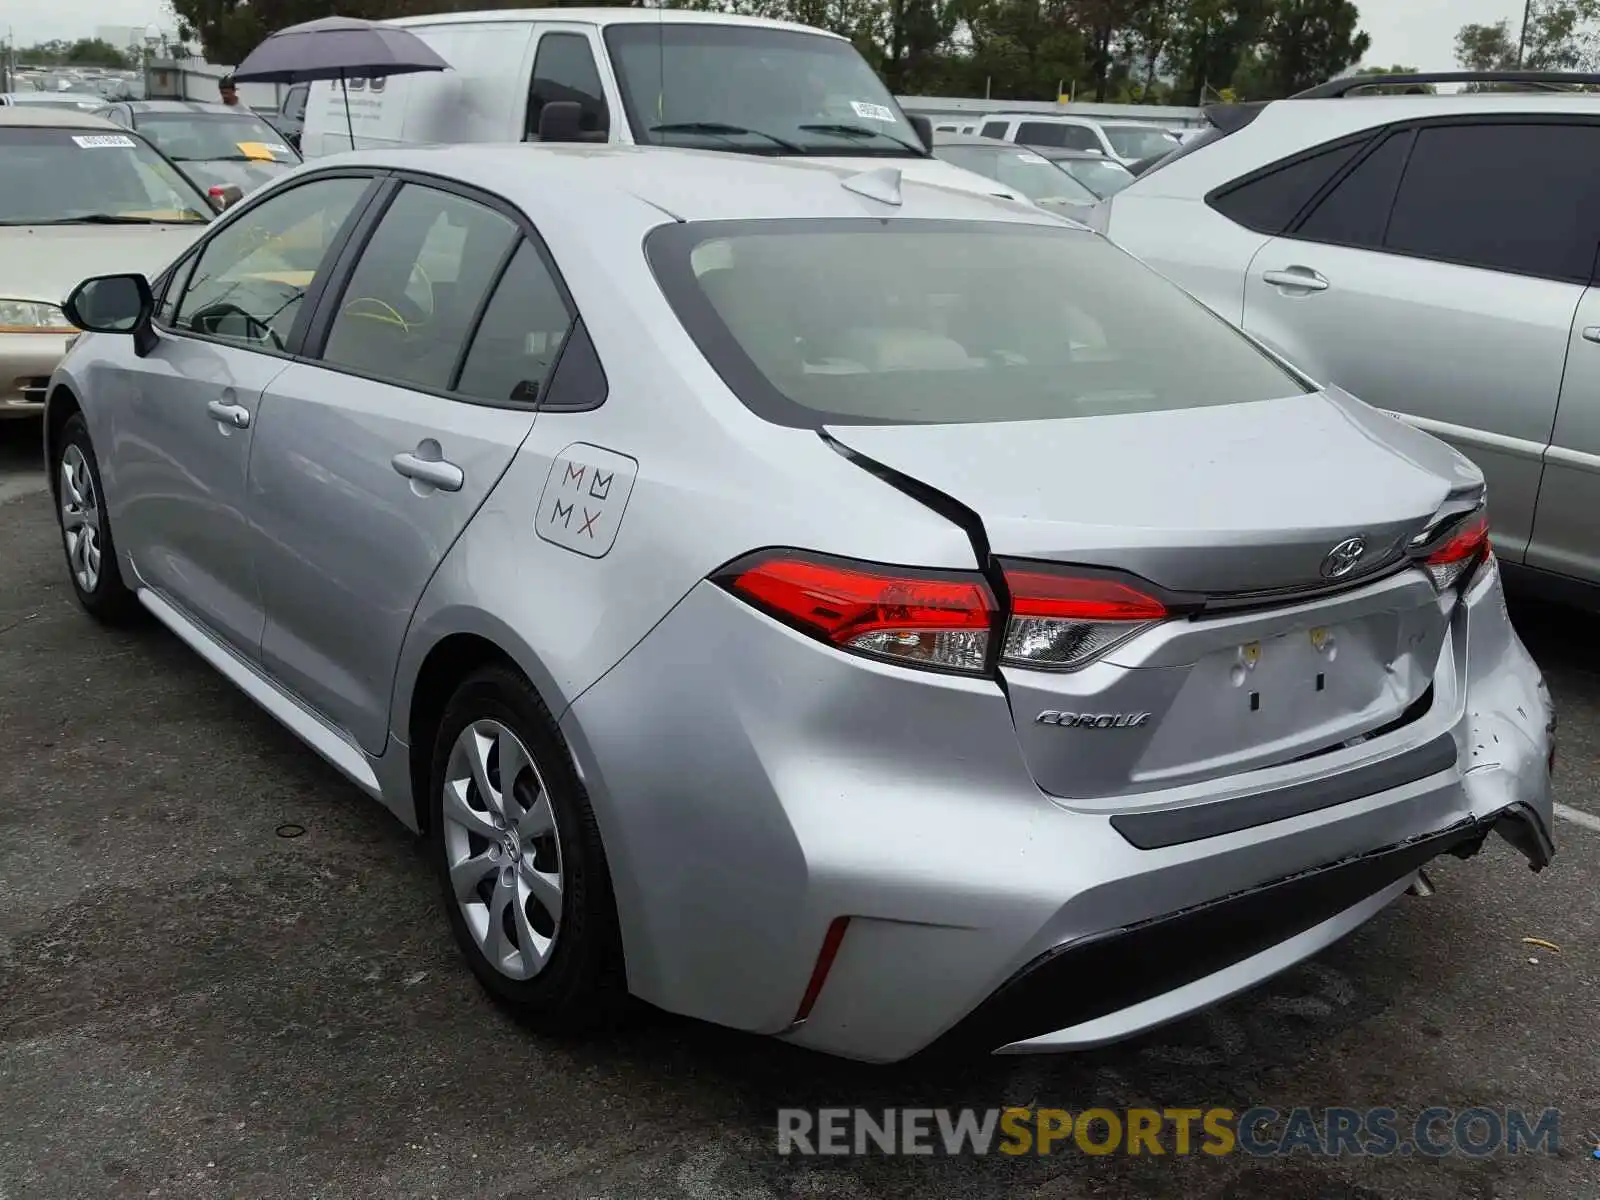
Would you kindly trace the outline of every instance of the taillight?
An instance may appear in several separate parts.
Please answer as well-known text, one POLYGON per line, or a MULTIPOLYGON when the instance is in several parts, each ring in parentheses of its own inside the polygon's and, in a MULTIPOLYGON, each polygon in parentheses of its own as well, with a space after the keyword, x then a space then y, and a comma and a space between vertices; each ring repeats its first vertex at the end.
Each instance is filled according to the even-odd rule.
POLYGON ((1171 615, 1167 603, 1129 580, 1007 565, 1004 572, 1012 607, 1001 652, 1002 663, 1024 667, 1066 669, 1082 666, 1133 635, 1171 615))
POLYGON ((1490 552, 1490 531, 1487 513, 1480 510, 1470 516, 1456 527, 1439 546, 1424 555, 1422 562, 1438 590, 1443 592, 1459 584, 1490 552))
POLYGON ((978 572, 932 571, 870 565, 790 550, 765 551, 730 565, 716 579, 726 588, 793 627, 845 649, 911 666, 975 673, 984 671, 998 611, 991 589, 978 572))

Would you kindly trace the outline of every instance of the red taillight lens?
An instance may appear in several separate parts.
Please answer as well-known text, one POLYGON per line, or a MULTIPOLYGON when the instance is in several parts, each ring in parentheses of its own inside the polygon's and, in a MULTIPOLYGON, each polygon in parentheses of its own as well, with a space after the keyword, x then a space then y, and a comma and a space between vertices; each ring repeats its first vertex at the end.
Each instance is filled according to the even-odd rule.
POLYGON ((1480 512, 1469 518, 1440 546, 1426 555, 1423 562, 1437 589, 1442 592, 1461 582, 1476 565, 1486 557, 1490 549, 1490 530, 1487 513, 1480 512))
POLYGON ((1064 669, 1082 666, 1123 640, 1171 614, 1165 602, 1130 581, 1010 566, 1004 568, 1012 609, 1001 654, 1002 662, 1017 666, 1064 669))
POLYGON ((909 665, 967 672, 983 671, 998 610, 988 585, 978 573, 919 571, 847 562, 794 551, 772 551, 733 564, 718 577, 723 586, 795 627, 844 648, 909 665))

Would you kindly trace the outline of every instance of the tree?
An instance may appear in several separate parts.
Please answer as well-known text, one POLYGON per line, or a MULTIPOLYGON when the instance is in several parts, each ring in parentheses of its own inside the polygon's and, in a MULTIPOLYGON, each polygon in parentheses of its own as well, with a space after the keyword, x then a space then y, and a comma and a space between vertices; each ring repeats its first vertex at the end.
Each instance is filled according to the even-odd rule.
POLYGON ((1276 0, 1264 25, 1261 52, 1261 72, 1271 96, 1288 96, 1337 76, 1360 60, 1372 43, 1370 37, 1359 29, 1359 12, 1351 0, 1276 0))
MULTIPOLYGON (((269 34, 287 26, 335 14, 370 19, 383 19, 428 13, 526 7, 528 0, 331 0, 173 0, 173 7, 186 38, 190 33, 199 40, 209 61, 236 65, 269 34)), ((609 0, 541 0, 549 6, 566 7, 605 5, 609 0)), ((632 6, 625 0, 618 4, 612 6, 632 6)))
POLYGON ((45 66, 94 66, 121 69, 127 69, 133 65, 125 53, 109 43, 98 39, 80 39, 73 42, 59 40, 42 43, 16 52, 16 59, 19 64, 45 66))
POLYGON ((1457 33, 1455 50, 1458 63, 1467 70, 1489 71, 1518 69, 1564 71, 1595 70, 1600 60, 1600 0, 1534 0, 1528 11, 1527 27, 1515 34, 1507 20, 1490 25, 1466 24, 1457 33))

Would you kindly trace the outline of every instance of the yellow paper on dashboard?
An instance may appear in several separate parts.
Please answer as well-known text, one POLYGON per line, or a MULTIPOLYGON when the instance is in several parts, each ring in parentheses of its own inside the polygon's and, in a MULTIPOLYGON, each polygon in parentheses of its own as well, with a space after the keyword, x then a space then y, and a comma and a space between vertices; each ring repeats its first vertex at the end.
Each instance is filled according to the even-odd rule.
POLYGON ((236 144, 240 153, 253 160, 266 161, 276 161, 272 150, 265 144, 257 142, 242 142, 236 144))

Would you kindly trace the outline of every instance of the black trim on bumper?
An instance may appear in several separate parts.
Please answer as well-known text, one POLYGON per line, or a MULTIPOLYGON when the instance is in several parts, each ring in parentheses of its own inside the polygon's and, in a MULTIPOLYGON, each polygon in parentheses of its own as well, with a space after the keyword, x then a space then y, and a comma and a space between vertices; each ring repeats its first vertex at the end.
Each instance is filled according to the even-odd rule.
POLYGON ((1467 819, 1437 833, 1325 867, 1318 868, 1188 909, 1056 947, 1023 968, 937 1043, 958 1052, 988 1053, 1004 1045, 1050 1033, 1110 1014, 1202 979, 1310 929, 1408 876, 1442 853, 1472 854, 1500 814, 1482 823, 1467 819))
POLYGON ((1395 756, 1325 778, 1291 786, 1178 809, 1114 816, 1110 823, 1130 844, 1142 850, 1158 849, 1235 832, 1321 810, 1411 783, 1456 766, 1458 750, 1452 735, 1445 733, 1425 744, 1395 756))

